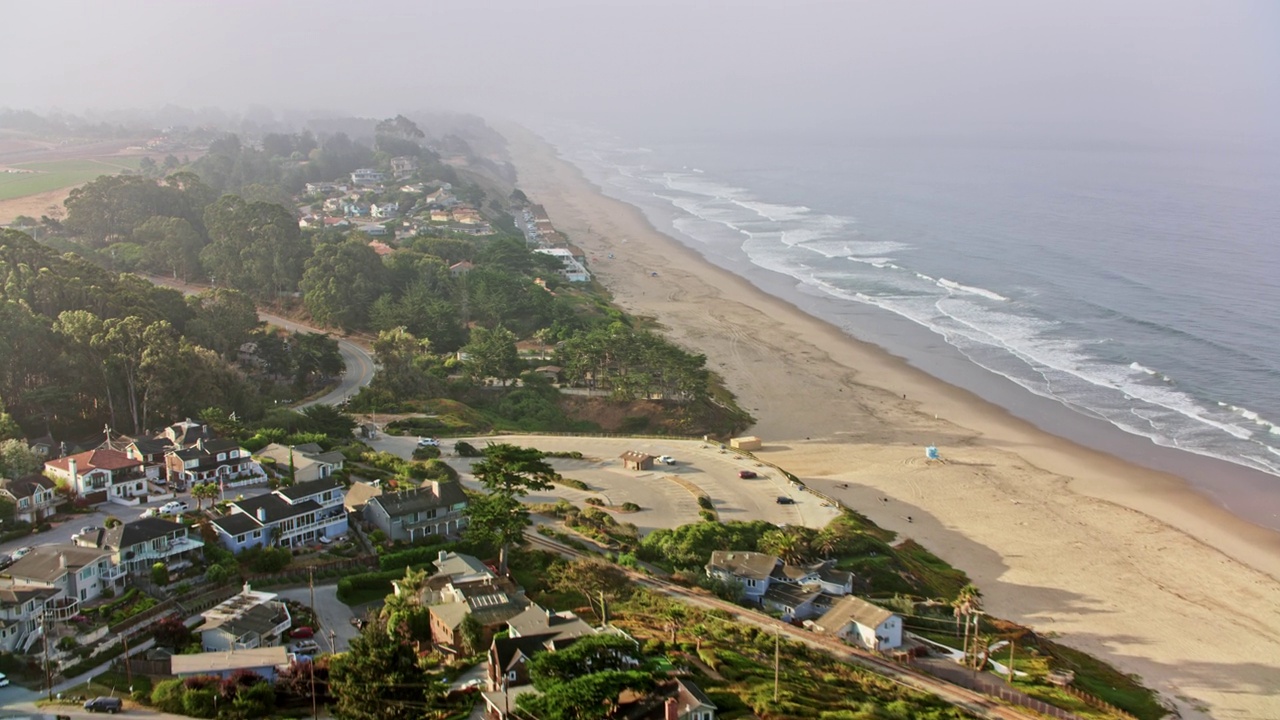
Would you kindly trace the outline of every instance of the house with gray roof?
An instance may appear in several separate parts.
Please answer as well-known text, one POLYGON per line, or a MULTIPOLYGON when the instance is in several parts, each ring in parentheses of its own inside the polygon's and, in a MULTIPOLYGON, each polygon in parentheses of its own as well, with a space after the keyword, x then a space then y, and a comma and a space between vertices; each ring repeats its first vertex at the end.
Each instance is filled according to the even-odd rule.
POLYGON ((781 563, 777 556, 757 552, 729 550, 731 551, 714 551, 705 569, 708 576, 724 581, 740 583, 746 598, 759 602, 770 586, 775 568, 781 563))
POLYGON ((347 516, 344 504, 345 489, 340 481, 332 477, 284 487, 267 494, 230 502, 228 513, 211 521, 221 543, 234 553, 248 548, 274 544, 284 547, 293 547, 316 542, 323 538, 336 538, 346 534, 348 527, 347 516))
POLYGON ((467 498, 458 482, 426 481, 421 487, 405 491, 383 494, 369 499, 363 511, 364 519, 385 533, 390 540, 413 542, 432 537, 441 538, 457 535, 466 525, 467 519, 464 513, 467 506, 467 498))
POLYGON ((207 652, 218 651, 236 651, 278 645, 293 621, 286 606, 278 600, 276 594, 252 590, 247 583, 240 593, 204 613, 204 623, 200 628, 202 646, 207 652))
POLYGON ((165 456, 166 480, 180 488, 189 487, 197 483, 216 482, 225 487, 266 481, 266 476, 260 465, 252 458, 251 454, 234 440, 221 440, 198 437, 193 445, 169 451, 165 456))
POLYGON ((852 642, 872 650, 886 650, 901 647, 903 626, 902 619, 890 611, 854 596, 845 596, 828 611, 811 624, 814 630, 835 636, 847 642, 852 642))
POLYGON ((39 630, 47 604, 65 593, 61 588, 26 585, 13 585, 6 587, 0 587, 0 650, 11 653, 19 653, 26 652, 40 636, 39 630))
POLYGON ((190 536, 188 526, 161 518, 141 518, 132 522, 120 524, 108 529, 93 528, 90 532, 77 535, 72 539, 77 546, 102 549, 112 554, 112 560, 118 571, 134 574, 148 573, 156 562, 163 562, 172 571, 188 567, 203 554, 203 541, 190 536))
POLYGON ((125 573, 116 569, 109 552, 96 548, 83 548, 72 545, 42 545, 34 548, 5 571, 7 578, 4 585, 11 588, 20 585, 58 589, 62 594, 50 601, 48 609, 54 620, 65 620, 78 613, 80 604, 96 600, 106 588, 116 589, 123 586, 125 573))
POLYGON ((298 445, 293 447, 272 443, 257 452, 254 457, 270 460, 278 476, 287 478, 291 477, 297 483, 304 483, 328 478, 335 472, 342 469, 346 457, 339 451, 324 452, 319 446, 314 444, 298 445))
POLYGON ((15 521, 37 524, 55 514, 63 500, 56 491, 56 486, 53 481, 41 474, 33 474, 16 479, 0 479, 0 495, 14 503, 14 517, 15 521))
POLYGON ((766 609, 781 613, 784 620, 802 620, 818 615, 814 604, 823 593, 814 585, 802 586, 784 582, 770 583, 770 585, 761 598, 761 603, 766 609))

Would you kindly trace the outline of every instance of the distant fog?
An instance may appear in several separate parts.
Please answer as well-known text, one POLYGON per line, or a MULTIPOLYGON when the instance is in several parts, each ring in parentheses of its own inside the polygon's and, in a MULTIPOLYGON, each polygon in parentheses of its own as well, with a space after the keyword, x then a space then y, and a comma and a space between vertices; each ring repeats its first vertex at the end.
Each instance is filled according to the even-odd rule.
POLYGON ((253 106, 307 113, 323 111, 381 117, 403 111, 449 109, 528 120, 583 121, 656 133, 773 133, 781 130, 866 136, 972 135, 1147 140, 1274 141, 1280 128, 1280 3, 1146 0, 1072 2, 834 2, 731 0, 566 0, 382 1, 121 0, 116 2, 7 2, 0 11, 6 30, 0 49, 0 106, 67 111, 216 106, 240 113, 253 106))

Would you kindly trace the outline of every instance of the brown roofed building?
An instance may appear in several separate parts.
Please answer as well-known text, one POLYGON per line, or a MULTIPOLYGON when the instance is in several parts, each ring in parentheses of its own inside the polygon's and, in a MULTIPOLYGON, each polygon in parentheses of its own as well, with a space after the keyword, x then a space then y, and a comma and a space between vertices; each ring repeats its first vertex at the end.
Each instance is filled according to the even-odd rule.
POLYGON ((885 650, 899 647, 902 643, 902 619, 890 611, 853 596, 846 596, 834 605, 830 610, 815 621, 814 626, 816 630, 834 635, 846 641, 856 642, 872 650, 885 650))
POLYGON ((146 481, 142 461, 129 457, 126 453, 109 449, 96 449, 45 462, 45 469, 48 474, 64 480, 83 498, 92 503, 106 502, 108 496, 125 498, 146 494, 146 481))
POLYGON ((620 456, 626 469, 640 471, 653 469, 655 458, 649 454, 636 451, 627 451, 620 456))

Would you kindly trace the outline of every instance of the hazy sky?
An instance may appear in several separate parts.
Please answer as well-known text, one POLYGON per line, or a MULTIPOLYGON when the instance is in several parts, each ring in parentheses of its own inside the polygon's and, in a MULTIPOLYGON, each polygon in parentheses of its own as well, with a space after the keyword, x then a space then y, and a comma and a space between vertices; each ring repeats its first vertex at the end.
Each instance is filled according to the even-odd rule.
POLYGON ((983 132, 1135 138, 1271 134, 1280 126, 1280 2, 1198 2, 1184 0, 855 2, 720 0, 448 0, 337 1, 127 0, 76 2, 41 0, 0 5, 6 31, 0 49, 0 106, 46 109, 157 107, 167 104, 240 110, 250 105, 336 110, 372 116, 422 109, 455 109, 516 117, 539 116, 710 132, 718 128, 841 129, 869 133, 983 132))

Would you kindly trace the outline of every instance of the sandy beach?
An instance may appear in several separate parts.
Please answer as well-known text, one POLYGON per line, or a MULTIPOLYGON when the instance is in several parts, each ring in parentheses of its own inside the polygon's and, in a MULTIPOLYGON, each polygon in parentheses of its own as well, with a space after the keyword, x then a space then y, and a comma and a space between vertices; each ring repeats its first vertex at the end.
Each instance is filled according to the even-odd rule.
POLYGON ((555 226, 588 253, 590 268, 627 311, 657 319, 677 343, 702 354, 759 422, 752 432, 765 440, 764 456, 889 528, 910 536, 968 573, 984 593, 988 611, 1058 636, 1058 640, 1104 658, 1161 692, 1184 718, 1277 718, 1280 709, 1280 535, 1237 519, 1171 475, 1158 473, 1050 435, 966 391, 948 385, 754 287, 653 228, 636 208, 603 196, 548 146, 521 129, 502 125, 523 191, 545 206, 555 226), (926 463, 924 445, 941 446, 946 463, 926 463))

